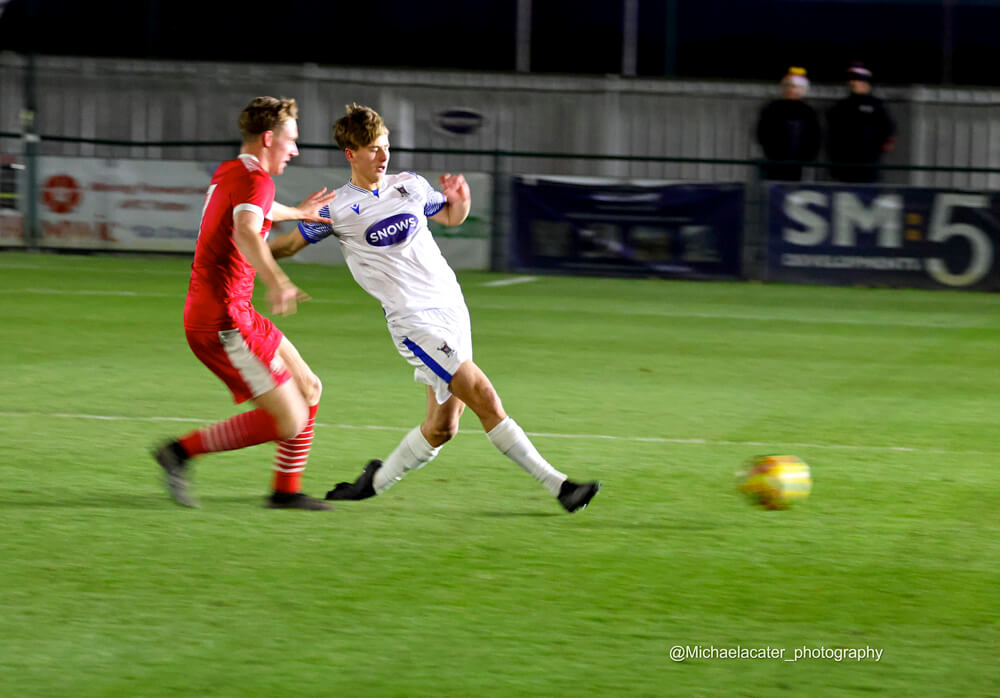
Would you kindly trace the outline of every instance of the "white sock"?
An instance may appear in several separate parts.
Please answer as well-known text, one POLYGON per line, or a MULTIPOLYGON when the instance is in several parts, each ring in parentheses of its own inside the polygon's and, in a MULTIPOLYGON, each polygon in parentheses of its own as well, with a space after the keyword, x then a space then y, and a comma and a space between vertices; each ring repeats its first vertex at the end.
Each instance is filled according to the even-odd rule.
POLYGON ((506 456, 515 462, 542 484, 554 495, 558 495, 562 483, 567 479, 566 475, 553 468, 539 453, 522 429, 509 415, 490 431, 486 434, 495 447, 506 456))
POLYGON ((373 483, 376 494, 380 494, 397 482, 410 470, 419 469, 435 458, 441 447, 432 447, 422 434, 419 425, 408 433, 396 448, 385 460, 380 468, 376 471, 373 483))

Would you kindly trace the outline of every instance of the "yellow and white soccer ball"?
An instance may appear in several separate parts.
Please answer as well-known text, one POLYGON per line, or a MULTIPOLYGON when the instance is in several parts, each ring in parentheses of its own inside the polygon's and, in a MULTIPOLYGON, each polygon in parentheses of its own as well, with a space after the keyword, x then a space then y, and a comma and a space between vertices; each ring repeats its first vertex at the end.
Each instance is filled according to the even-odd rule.
POLYGON ((791 455, 766 455, 753 458, 747 469, 740 474, 740 490, 749 496, 754 503, 768 509, 784 509, 795 502, 803 500, 809 495, 812 487, 812 480, 809 466, 799 458, 791 455))

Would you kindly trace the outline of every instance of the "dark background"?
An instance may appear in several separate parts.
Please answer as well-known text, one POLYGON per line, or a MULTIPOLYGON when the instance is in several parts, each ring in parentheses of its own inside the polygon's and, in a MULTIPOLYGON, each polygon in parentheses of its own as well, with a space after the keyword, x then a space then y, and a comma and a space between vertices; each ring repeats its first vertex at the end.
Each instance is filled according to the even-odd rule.
MULTIPOLYGON (((0 18, 0 49, 22 53, 365 66, 476 70, 508 72, 516 70, 516 0, 465 0, 354 2, 283 0, 279 2, 188 0, 10 0, 0 18)), ((863 60, 882 84, 1000 85, 996 61, 1000 30, 1000 0, 640 0, 636 74, 641 77, 778 80, 790 64, 806 66, 814 82, 839 82, 850 61, 863 60)), ((622 74, 624 0, 532 0, 530 71, 534 73, 586 75, 622 74)))

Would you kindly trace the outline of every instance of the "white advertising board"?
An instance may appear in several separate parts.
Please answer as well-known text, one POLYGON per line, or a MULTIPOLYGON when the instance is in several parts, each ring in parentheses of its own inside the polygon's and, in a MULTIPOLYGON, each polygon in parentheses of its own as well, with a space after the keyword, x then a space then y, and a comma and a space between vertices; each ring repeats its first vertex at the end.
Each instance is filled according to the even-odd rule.
MULTIPOLYGON (((50 248, 93 249, 129 251, 193 252, 206 190, 217 163, 86 158, 39 157, 39 198, 40 246, 50 248)), ((479 173, 466 174, 474 198, 469 218, 461 227, 449 228, 432 223, 432 230, 445 258, 457 269, 488 269, 490 262, 490 240, 493 180, 490 175, 479 173)), ((314 190, 324 187, 336 188, 349 181, 349 169, 288 166, 284 174, 275 178, 278 201, 294 205, 314 190)), ((301 261, 332 264, 344 263, 338 245, 332 238, 302 251, 297 257, 301 261)), ((3 244, 17 244, 21 230, 19 220, 0 218, 0 234, 3 244)), ((292 229, 293 223, 276 224, 273 234, 292 229)), ((435 185, 439 173, 429 172, 424 175, 435 185)))

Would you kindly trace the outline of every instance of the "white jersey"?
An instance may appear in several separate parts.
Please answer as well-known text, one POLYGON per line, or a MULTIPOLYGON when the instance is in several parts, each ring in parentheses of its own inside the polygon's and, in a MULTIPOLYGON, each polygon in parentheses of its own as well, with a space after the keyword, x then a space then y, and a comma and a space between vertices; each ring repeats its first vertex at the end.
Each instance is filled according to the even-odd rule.
POLYGON ((440 251, 428 227, 427 218, 439 212, 446 203, 445 196, 430 185, 424 177, 411 172, 384 176, 382 189, 369 191, 349 183, 337 190, 337 197, 331 204, 322 208, 319 215, 333 219, 333 226, 320 223, 300 223, 299 231, 307 242, 316 243, 331 235, 337 238, 350 271, 360 286, 382 304, 388 322, 425 310, 464 307, 464 297, 455 275, 440 251))

